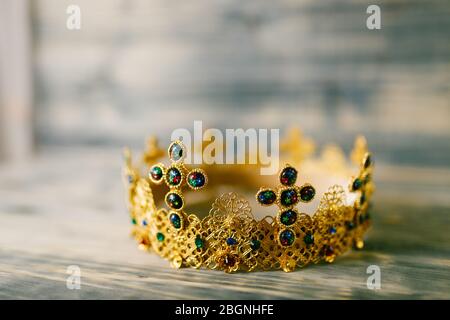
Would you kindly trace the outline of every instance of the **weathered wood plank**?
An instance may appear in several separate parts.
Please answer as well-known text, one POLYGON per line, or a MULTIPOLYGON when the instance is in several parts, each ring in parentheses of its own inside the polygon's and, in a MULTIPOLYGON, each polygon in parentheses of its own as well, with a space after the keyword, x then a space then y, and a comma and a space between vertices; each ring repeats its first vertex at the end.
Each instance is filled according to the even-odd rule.
POLYGON ((388 298, 450 298, 450 256, 448 227, 450 220, 448 195, 450 191, 449 171, 442 169, 398 168, 377 163, 377 191, 373 215, 374 223, 364 250, 350 253, 340 258, 333 264, 319 264, 291 273, 281 271, 229 274, 216 271, 188 269, 173 270, 167 262, 156 256, 139 251, 128 236, 129 224, 120 177, 120 161, 117 150, 108 151, 80 150, 71 153, 61 150, 49 152, 29 164, 2 165, 0 171, 0 299, 41 299, 79 299, 187 299, 242 299, 365 298, 369 299, 388 298), (381 267, 382 290, 373 291, 366 288, 366 268, 373 263, 381 267), (81 290, 67 290, 66 285, 66 270, 69 265, 79 265, 82 277, 81 290))

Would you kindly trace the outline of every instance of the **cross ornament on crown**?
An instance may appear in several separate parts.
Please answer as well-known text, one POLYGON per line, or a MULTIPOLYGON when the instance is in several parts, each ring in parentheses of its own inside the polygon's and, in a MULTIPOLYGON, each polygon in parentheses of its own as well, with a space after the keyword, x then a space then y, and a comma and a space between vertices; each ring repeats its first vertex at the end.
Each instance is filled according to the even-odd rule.
POLYGON ((169 218, 173 227, 178 230, 183 228, 183 220, 182 210, 185 204, 184 198, 182 192, 183 187, 187 185, 190 188, 194 190, 198 190, 206 186, 208 182, 207 176, 204 170, 197 168, 189 170, 185 167, 184 160, 186 156, 186 149, 184 145, 181 141, 177 140, 170 144, 168 151, 168 155, 171 163, 167 168, 161 163, 154 165, 150 168, 149 179, 156 184, 160 184, 163 182, 169 187, 169 191, 165 194, 165 203, 172 210, 169 214, 169 218))
POLYGON ((281 171, 279 175, 279 180, 281 184, 274 189, 265 187, 261 188, 256 195, 256 198, 260 205, 265 206, 269 206, 273 204, 277 204, 279 208, 276 220, 280 225, 282 227, 278 237, 279 244, 283 246, 289 246, 293 244, 295 240, 295 236, 293 231, 288 228, 292 226, 298 221, 299 212, 294 207, 300 202, 306 203, 312 201, 316 193, 315 189, 311 184, 306 183, 299 187, 295 185, 298 174, 297 170, 293 167, 287 164, 281 171))

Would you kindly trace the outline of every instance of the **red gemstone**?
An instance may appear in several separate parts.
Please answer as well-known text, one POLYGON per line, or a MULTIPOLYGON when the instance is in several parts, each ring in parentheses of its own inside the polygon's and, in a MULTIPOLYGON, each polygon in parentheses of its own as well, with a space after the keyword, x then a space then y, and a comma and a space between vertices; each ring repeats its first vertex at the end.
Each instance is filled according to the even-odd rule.
POLYGON ((327 246, 325 249, 325 254, 326 256, 330 256, 334 255, 334 250, 332 246, 327 246))
POLYGON ((236 264, 236 260, 234 256, 228 254, 224 256, 224 265, 228 267, 232 267, 236 264))

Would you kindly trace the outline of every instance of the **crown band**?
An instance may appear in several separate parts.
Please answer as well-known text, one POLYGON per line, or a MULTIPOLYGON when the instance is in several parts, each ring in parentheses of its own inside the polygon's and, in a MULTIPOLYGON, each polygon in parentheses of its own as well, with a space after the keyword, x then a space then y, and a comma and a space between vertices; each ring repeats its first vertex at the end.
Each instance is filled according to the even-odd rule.
MULTIPOLYGON (((157 147, 156 139, 151 139, 143 160, 146 173, 141 175, 141 169, 133 165, 130 152, 126 150, 124 174, 128 191, 129 209, 133 226, 132 234, 142 249, 154 252, 170 261, 173 267, 203 267, 222 270, 226 272, 280 269, 288 272, 308 264, 322 261, 333 262, 335 258, 353 247, 360 249, 364 246, 363 237, 371 223, 368 208, 374 185, 372 181, 373 161, 364 138, 359 136, 352 153, 352 159, 358 166, 356 175, 351 178, 348 186, 334 185, 324 192, 312 215, 304 213, 298 208, 301 203, 307 204, 316 198, 316 188, 308 182, 298 183, 300 174, 298 170, 299 158, 290 157, 296 165, 285 165, 279 173, 277 186, 259 188, 254 199, 263 208, 278 207, 277 214, 257 219, 253 217, 249 201, 234 192, 226 192, 215 200, 208 214, 204 217, 187 213, 186 204, 187 200, 201 205, 202 201, 199 190, 214 188, 237 181, 242 185, 254 187, 257 183, 248 171, 249 166, 211 166, 189 170, 184 164, 186 149, 180 141, 173 141, 168 148, 169 166, 155 162, 165 153, 157 147), (155 198, 163 199, 168 209, 156 207, 155 198), (184 190, 193 190, 191 199, 185 199, 184 190), (349 194, 354 197, 349 201, 349 194)), ((336 157, 327 163, 338 164, 336 157)))

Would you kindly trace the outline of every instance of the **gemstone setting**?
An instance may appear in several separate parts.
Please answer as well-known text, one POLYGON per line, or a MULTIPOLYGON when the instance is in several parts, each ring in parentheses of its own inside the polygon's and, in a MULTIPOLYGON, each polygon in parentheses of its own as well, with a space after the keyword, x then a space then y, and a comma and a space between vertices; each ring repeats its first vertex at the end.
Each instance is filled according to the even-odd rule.
POLYGON ((310 245, 312 245, 314 242, 314 235, 310 233, 307 233, 304 237, 303 239, 305 244, 310 245))
POLYGON ((298 172, 297 171, 295 168, 288 166, 282 170, 282 171, 280 175, 280 181, 282 185, 289 186, 294 185, 297 179, 298 172))
POLYGON ((280 213, 279 219, 281 223, 287 226, 289 226, 293 224, 297 221, 297 212, 294 210, 287 210, 280 213))
POLYGON ((172 167, 168 169, 166 174, 165 177, 166 181, 169 186, 177 186, 181 184, 183 176, 181 172, 178 168, 174 167, 172 167))
POLYGON ((176 229, 180 229, 182 226, 182 220, 180 216, 176 213, 174 212, 169 215, 169 219, 172 226, 176 229))
POLYGON ((175 210, 180 210, 183 206, 184 204, 182 196, 180 194, 173 192, 168 192, 165 199, 167 205, 171 208, 175 210))
POLYGON ((185 153, 184 146, 178 141, 174 141, 170 146, 168 151, 169 153, 169 157, 172 161, 177 162, 183 159, 185 155, 185 153))
POLYGON ((199 189, 205 186, 207 179, 205 173, 198 169, 190 172, 187 177, 187 182, 190 187, 195 190, 198 189, 199 189))
POLYGON ((261 246, 261 242, 260 241, 256 239, 252 239, 250 242, 250 248, 254 251, 258 250, 261 246))
POLYGON ((159 242, 163 242, 165 238, 164 234, 160 232, 159 231, 156 235, 156 237, 159 242))
POLYGON ((204 243, 203 239, 199 236, 198 235, 195 239, 195 245, 197 249, 202 249, 204 245, 204 243))
POLYGON ((163 176, 163 168, 159 165, 154 165, 150 170, 149 176, 152 181, 156 183, 160 182, 163 176))
POLYGON ((231 237, 229 237, 228 239, 227 237, 226 243, 231 246, 234 245, 238 244, 237 243, 237 240, 235 238, 231 237))
POLYGON ((316 192, 314 187, 310 185, 305 185, 303 186, 302 186, 299 193, 300 193, 300 199, 304 202, 308 202, 312 200, 315 196, 315 194, 316 192))
POLYGON ((289 207, 294 205, 298 203, 298 194, 296 189, 294 188, 290 188, 282 191, 281 190, 280 197, 280 202, 282 206, 289 207))
POLYGON ((365 169, 369 168, 372 165, 373 161, 371 154, 367 154, 364 160, 363 165, 365 169))
POLYGON ((279 241, 282 246, 290 246, 294 243, 295 239, 295 235, 293 231, 289 229, 286 229, 279 233, 279 241))
POLYGON ((352 186, 352 190, 354 191, 358 190, 362 187, 363 183, 363 181, 361 179, 357 178, 353 181, 352 186))
POLYGON ((257 201, 262 205, 268 206, 269 205, 273 204, 276 200, 276 195, 274 191, 269 189, 266 189, 259 191, 257 195, 257 201))

